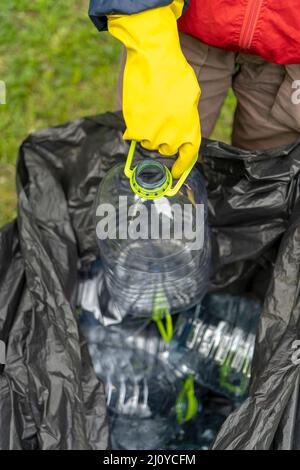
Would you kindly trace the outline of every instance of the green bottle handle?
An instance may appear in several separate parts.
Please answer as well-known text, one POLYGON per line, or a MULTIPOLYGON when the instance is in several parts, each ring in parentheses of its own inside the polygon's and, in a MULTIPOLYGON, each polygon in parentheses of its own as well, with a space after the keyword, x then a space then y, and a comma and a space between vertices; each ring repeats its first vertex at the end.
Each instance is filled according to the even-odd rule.
MULTIPOLYGON (((153 199, 164 196, 168 196, 171 197, 176 195, 186 180, 198 159, 198 155, 197 153, 194 159, 173 187, 172 188, 173 180, 172 176, 170 172, 166 167, 168 178, 168 184, 166 188, 158 194, 156 189, 155 194, 144 195, 145 198, 149 199, 153 199)), ((140 195, 136 188, 137 184, 133 185, 132 182, 134 175, 135 169, 131 168, 136 148, 137 141, 132 141, 130 147, 126 162, 124 171, 126 176, 130 179, 132 188, 135 193, 140 195)))
POLYGON ((165 342, 168 344, 171 342, 173 335, 173 323, 172 316, 167 308, 163 309, 155 309, 154 307, 153 315, 152 317, 155 322, 160 333, 165 342), (165 325, 163 321, 163 320, 165 320, 165 325))
POLYGON ((251 365, 249 360, 245 358, 243 365, 244 377, 239 385, 231 384, 228 380, 231 370, 231 365, 233 358, 233 354, 229 354, 226 358, 220 369, 220 384, 224 389, 228 391, 232 394, 236 396, 241 396, 245 394, 247 390, 249 380, 247 378, 246 374, 248 369, 250 369, 251 365))
POLYGON ((180 424, 190 421, 196 414, 198 409, 198 402, 196 398, 195 393, 194 380, 192 376, 189 376, 185 381, 176 401, 176 409, 177 419, 180 424), (186 412, 183 416, 183 409, 186 408, 186 412))

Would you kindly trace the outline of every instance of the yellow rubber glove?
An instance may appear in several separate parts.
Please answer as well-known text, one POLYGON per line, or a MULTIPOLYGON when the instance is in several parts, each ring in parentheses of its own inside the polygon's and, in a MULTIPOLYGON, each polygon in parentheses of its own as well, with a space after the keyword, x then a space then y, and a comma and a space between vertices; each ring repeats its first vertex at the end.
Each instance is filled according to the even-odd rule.
POLYGON ((127 58, 124 74, 123 97, 123 111, 127 129, 123 139, 139 141, 144 148, 151 150, 157 150, 163 155, 170 156, 178 153, 178 157, 172 169, 173 178, 178 178, 190 165, 199 150, 201 139, 200 125, 198 111, 198 103, 200 96, 200 89, 192 67, 188 64, 181 50, 178 34, 177 23, 177 17, 181 15, 183 0, 176 0, 169 6, 149 10, 141 13, 123 16, 108 16, 108 31, 126 46, 127 52, 127 58))

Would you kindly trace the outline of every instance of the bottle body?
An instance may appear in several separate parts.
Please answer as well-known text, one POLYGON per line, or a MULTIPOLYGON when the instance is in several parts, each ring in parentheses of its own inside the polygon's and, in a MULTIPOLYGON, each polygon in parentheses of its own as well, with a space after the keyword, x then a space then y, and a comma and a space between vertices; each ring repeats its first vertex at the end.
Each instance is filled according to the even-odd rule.
POLYGON ((173 313, 184 310, 200 302, 207 288, 209 274, 210 246, 207 218, 207 200, 204 182, 196 168, 192 171, 187 181, 176 196, 170 197, 163 196, 152 200, 141 197, 134 193, 124 173, 124 165, 120 164, 115 167, 106 175, 100 187, 97 199, 96 223, 100 250, 104 265, 105 277, 108 289, 112 297, 124 315, 147 317, 152 316, 155 309, 166 308, 173 313), (105 234, 104 225, 107 230, 105 234))

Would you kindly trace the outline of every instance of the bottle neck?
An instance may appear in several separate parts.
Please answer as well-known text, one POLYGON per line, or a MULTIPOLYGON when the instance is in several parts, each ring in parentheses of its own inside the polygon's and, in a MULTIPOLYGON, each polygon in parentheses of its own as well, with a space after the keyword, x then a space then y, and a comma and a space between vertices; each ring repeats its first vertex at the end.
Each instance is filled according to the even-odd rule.
POLYGON ((149 199, 153 198, 154 199, 163 195, 172 183, 171 175, 167 167, 160 162, 155 160, 145 160, 138 163, 134 171, 133 178, 133 182, 134 188, 138 193, 141 197, 145 197, 149 199))

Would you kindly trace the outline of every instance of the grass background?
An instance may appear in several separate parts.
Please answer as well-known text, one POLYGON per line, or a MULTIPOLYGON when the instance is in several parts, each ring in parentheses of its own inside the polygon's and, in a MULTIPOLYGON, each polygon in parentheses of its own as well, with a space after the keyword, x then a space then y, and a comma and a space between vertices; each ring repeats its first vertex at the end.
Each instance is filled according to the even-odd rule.
MULTIPOLYGON (((16 216, 15 175, 15 164, 20 144, 29 133, 41 128, 59 124, 86 115, 95 114, 114 109, 115 91, 119 71, 120 44, 106 33, 99 34, 87 16, 89 0, 10 0, 1 5, 0 14, 1 33, 0 38, 0 80, 5 81, 7 90, 7 105, 0 105, 0 227, 16 216)), ((235 99, 231 91, 225 103, 219 120, 213 134, 213 138, 229 142, 235 99)))

